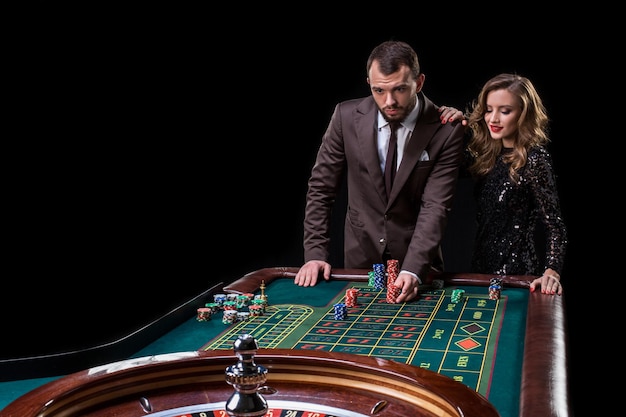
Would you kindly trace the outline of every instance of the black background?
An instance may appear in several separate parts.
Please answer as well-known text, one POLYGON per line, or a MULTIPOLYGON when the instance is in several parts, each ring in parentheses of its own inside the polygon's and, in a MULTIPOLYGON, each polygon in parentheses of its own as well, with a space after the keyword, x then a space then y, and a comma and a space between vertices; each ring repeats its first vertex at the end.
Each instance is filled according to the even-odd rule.
MULTIPOLYGON (((547 17, 524 32, 486 27, 474 34, 468 21, 463 30, 426 32, 422 29, 377 29, 371 21, 342 34, 329 30, 323 21, 314 27, 263 25, 221 31, 206 22, 182 21, 129 22, 123 26, 105 25, 93 32, 88 22, 66 31, 61 26, 53 37, 39 37, 11 68, 15 70, 14 94, 8 115, 5 157, 10 168, 5 178, 4 255, 2 302, 3 340, 0 359, 65 351, 112 341, 142 326, 216 283, 233 281, 249 271, 272 266, 299 266, 302 262, 301 235, 306 184, 319 142, 336 102, 369 93, 364 65, 371 49, 382 40, 405 39, 417 50, 426 80, 424 92, 433 101, 463 109, 476 96, 485 80, 500 72, 516 72, 533 80, 551 116, 551 150, 558 176, 563 213, 569 229, 569 249, 563 275, 570 347, 584 340, 578 331, 586 277, 592 273, 587 235, 593 226, 580 217, 589 215, 581 186, 588 174, 580 169, 580 158, 572 158, 572 143, 583 143, 586 121, 579 108, 585 91, 579 78, 585 62, 594 61, 595 50, 581 41, 586 35, 573 27, 555 34, 547 17)), ((469 196, 462 187, 445 242, 452 271, 465 268, 472 233, 469 196)), ((583 372, 582 359, 570 348, 571 387, 583 372)))

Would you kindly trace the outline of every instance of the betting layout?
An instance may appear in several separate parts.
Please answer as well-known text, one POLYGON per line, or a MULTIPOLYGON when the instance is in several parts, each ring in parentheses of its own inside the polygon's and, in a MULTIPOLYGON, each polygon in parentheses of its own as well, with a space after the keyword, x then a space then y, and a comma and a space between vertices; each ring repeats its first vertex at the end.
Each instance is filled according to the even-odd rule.
POLYGON ((261 348, 283 348, 342 352, 384 358, 425 368, 448 376, 486 395, 489 388, 489 381, 483 378, 485 366, 491 366, 497 338, 496 329, 500 328, 506 297, 492 297, 475 289, 434 289, 423 291, 417 301, 400 304, 389 303, 387 291, 362 283, 352 283, 327 306, 320 308, 306 305, 276 304, 268 303, 263 314, 249 319, 236 322, 204 346, 202 350, 230 349, 238 336, 245 333, 254 336, 261 348), (337 305, 350 305, 343 313, 338 316, 337 305))

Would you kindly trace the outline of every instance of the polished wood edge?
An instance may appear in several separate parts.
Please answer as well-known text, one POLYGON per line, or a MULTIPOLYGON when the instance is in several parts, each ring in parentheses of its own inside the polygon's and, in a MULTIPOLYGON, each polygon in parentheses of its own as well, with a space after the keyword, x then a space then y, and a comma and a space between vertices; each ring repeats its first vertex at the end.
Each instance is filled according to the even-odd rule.
POLYGON ((97 365, 125 359, 134 354, 149 343, 157 339, 165 333, 173 329, 196 314, 197 307, 201 300, 207 300, 212 299, 212 294, 222 291, 224 283, 220 282, 152 322, 134 332, 112 342, 78 350, 47 355, 22 357, 0 360, 0 382, 64 375, 97 365))
POLYGON ((524 354, 521 385, 520 410, 520 416, 528 417, 533 416, 554 416, 565 417, 569 415, 571 410, 571 401, 569 395, 567 368, 568 356, 565 308, 565 300, 562 296, 548 295, 537 292, 529 295, 524 354))
MULTIPOLYGON (((503 285, 516 288, 529 288, 531 282, 538 277, 534 276, 522 275, 503 275, 451 272, 432 272, 425 281, 425 285, 435 280, 443 280, 446 285, 457 285, 486 286, 488 287, 492 278, 498 278, 502 279, 503 285)), ((269 284, 274 280, 280 278, 295 278, 299 268, 297 267, 272 267, 257 270, 249 273, 229 284, 224 287, 224 291, 235 293, 250 293, 259 289, 262 283, 269 284)), ((369 279, 368 274, 370 270, 364 269, 334 269, 331 274, 331 280, 361 281, 366 283, 369 279)))
MULTIPOLYGON (((499 417, 497 410, 482 396, 461 383, 429 370, 384 359, 338 352, 314 351, 287 349, 259 349, 255 355, 255 363, 268 369, 268 385, 290 385, 307 379, 317 385, 336 387, 349 379, 353 388, 394 396, 399 401, 440 411, 437 415, 472 417, 499 417)), ((178 387, 182 393, 186 390, 213 389, 211 384, 227 387, 224 372, 226 367, 236 363, 237 359, 232 351, 215 350, 190 352, 188 356, 162 355, 152 358, 129 360, 77 372, 39 387, 27 393, 0 411, 2 417, 21 417, 79 415, 82 407, 104 407, 118 396, 140 395, 155 396, 164 387, 178 387)))
MULTIPOLYGON (((567 366, 567 339, 564 300, 563 296, 548 295, 537 292, 529 294, 520 398, 520 417, 548 417, 552 416, 567 417, 570 413, 571 407, 568 393, 567 366)), ((489 286, 491 278, 502 278, 503 287, 529 288, 531 282, 538 276, 518 275, 499 276, 490 274, 444 272, 432 273, 426 280, 426 284, 436 279, 443 280, 446 285, 489 286)), ((273 267, 253 271, 224 287, 224 291, 236 293, 251 293, 257 291, 263 283, 268 284, 279 278, 295 278, 299 267, 273 267)), ((351 281, 369 281, 367 269, 334 269, 331 275, 331 279, 351 281)))

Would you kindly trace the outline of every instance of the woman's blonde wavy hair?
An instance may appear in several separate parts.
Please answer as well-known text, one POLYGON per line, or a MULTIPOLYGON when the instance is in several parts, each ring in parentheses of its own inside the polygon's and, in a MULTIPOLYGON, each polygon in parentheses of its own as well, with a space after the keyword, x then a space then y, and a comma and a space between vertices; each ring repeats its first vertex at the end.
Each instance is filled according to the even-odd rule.
POLYGON ((487 81, 480 92, 478 98, 472 103, 468 118, 468 125, 473 133, 468 145, 468 150, 473 157, 473 161, 469 168, 470 173, 477 176, 484 176, 493 168, 503 147, 502 141, 491 139, 488 126, 484 119, 487 108, 487 97, 490 92, 503 89, 508 91, 518 98, 521 111, 517 124, 517 131, 513 151, 504 156, 504 161, 510 163, 509 176, 514 183, 519 183, 519 170, 525 166, 529 149, 536 146, 544 146, 549 142, 548 131, 548 125, 549 119, 543 103, 534 86, 528 78, 514 74, 504 73, 496 76, 487 81))

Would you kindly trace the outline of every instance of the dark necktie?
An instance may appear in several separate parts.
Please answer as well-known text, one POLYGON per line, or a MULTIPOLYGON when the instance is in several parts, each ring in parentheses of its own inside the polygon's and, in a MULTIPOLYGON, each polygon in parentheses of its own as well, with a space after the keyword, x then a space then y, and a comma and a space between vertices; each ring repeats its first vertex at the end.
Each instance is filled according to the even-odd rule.
POLYGON ((400 124, 396 122, 390 122, 389 124, 391 132, 385 165, 384 175, 385 183, 385 187, 388 199, 389 198, 391 191, 396 172, 397 158, 397 136, 396 131, 400 124))

